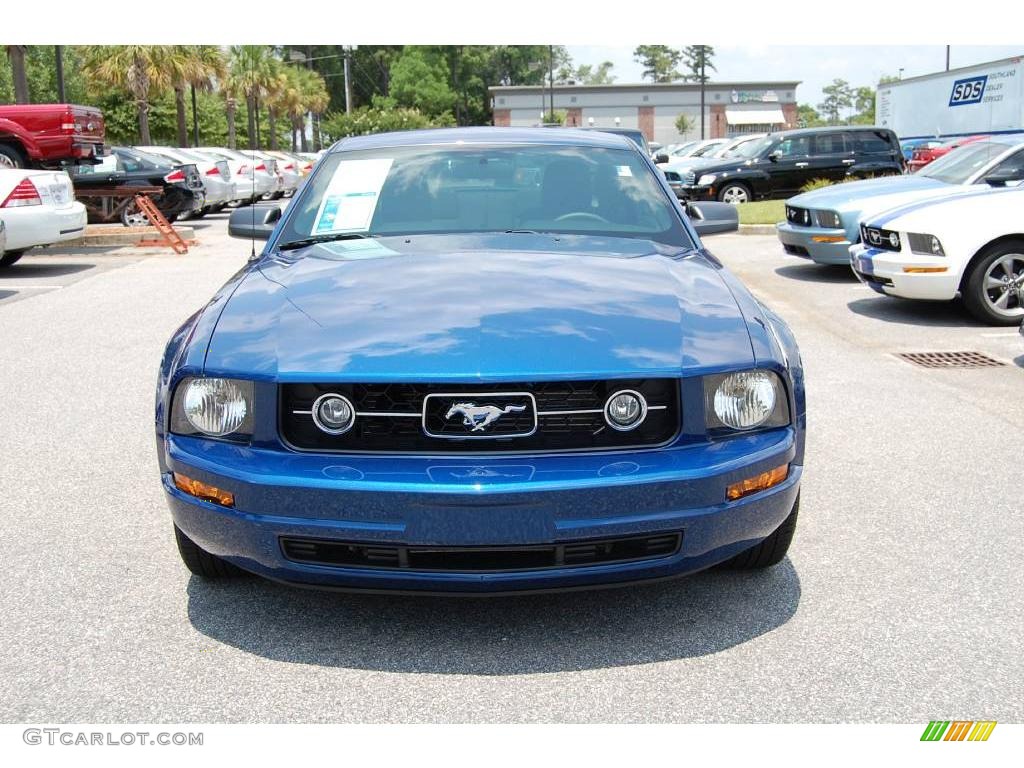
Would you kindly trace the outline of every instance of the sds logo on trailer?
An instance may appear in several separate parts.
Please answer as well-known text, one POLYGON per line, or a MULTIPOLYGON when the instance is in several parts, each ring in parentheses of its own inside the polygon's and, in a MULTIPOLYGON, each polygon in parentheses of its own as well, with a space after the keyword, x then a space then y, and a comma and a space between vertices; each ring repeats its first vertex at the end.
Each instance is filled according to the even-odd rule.
POLYGON ((980 103, 983 97, 985 88, 987 83, 987 75, 977 77, 962 79, 954 82, 949 102, 949 107, 980 103))

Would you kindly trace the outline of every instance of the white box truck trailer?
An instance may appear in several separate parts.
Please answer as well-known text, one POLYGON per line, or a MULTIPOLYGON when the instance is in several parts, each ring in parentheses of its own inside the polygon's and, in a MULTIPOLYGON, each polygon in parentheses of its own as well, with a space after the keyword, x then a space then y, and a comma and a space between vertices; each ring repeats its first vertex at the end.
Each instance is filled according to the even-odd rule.
POLYGON ((960 68, 879 85, 876 100, 876 125, 893 129, 901 139, 933 137, 952 137, 980 134, 1024 132, 1024 56, 960 68))

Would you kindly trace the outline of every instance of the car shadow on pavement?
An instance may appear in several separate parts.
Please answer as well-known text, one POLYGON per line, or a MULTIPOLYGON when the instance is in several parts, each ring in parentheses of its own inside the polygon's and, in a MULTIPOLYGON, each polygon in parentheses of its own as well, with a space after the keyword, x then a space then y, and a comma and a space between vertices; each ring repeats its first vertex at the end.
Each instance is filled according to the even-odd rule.
POLYGON ((917 301, 901 299, 896 297, 873 296, 868 298, 858 299, 847 304, 848 308, 856 314, 887 322, 924 326, 953 328, 960 327, 986 328, 990 327, 974 318, 959 300, 947 301, 917 301))
POLYGON ((857 283, 857 278, 848 265, 821 265, 812 263, 783 266, 775 269, 775 273, 782 277, 808 282, 845 283, 857 283))
MULTIPOLYGON (((95 268, 96 265, 91 263, 61 264, 47 264, 33 263, 29 260, 21 262, 0 273, 0 277, 22 280, 43 279, 73 274, 95 268)), ((45 255, 54 255, 48 250, 45 255)))
POLYGON ((390 672, 452 674, 501 675, 585 670, 656 662, 712 654, 756 638, 786 623, 796 612, 801 592, 797 572, 788 558, 779 565, 761 572, 714 570, 657 584, 591 591, 488 598, 389 596, 314 591, 285 586, 254 577, 214 583, 192 576, 188 586, 188 616, 195 629, 210 638, 258 656, 279 661, 390 672))

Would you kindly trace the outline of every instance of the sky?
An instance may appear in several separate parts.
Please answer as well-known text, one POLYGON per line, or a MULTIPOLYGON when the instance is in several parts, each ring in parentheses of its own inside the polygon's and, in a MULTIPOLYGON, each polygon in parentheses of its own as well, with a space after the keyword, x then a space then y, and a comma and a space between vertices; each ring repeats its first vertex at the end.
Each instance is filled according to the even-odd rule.
MULTIPOLYGON (((945 70, 945 45, 871 46, 768 46, 746 45, 741 46, 715 46, 714 61, 717 71, 711 73, 712 80, 726 81, 753 80, 800 80, 796 100, 816 106, 823 98, 821 88, 839 77, 854 86, 876 85, 883 75, 897 76, 901 67, 905 78, 945 70)), ((615 83, 641 82, 642 67, 633 60, 634 46, 566 46, 575 64, 598 64, 606 60, 614 62, 615 83)), ((1015 56, 1024 56, 1024 44, 1016 45, 953 45, 950 52, 950 67, 955 68, 1015 56)))

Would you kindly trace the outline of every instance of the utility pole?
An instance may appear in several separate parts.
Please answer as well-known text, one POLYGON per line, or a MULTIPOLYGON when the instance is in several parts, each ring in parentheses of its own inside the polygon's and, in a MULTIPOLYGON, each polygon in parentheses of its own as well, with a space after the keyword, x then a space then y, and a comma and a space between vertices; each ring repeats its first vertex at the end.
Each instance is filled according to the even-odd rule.
POLYGON ((700 122, 701 140, 705 139, 705 46, 698 46, 700 60, 699 58, 700 70, 700 122))
POLYGON ((193 128, 193 146, 198 147, 200 143, 198 123, 197 102, 195 85, 190 83, 190 91, 192 108, 193 128))
POLYGON ((946 53, 945 70, 948 72, 950 68, 950 45, 946 45, 946 53))
POLYGON ((56 73, 58 101, 60 103, 66 103, 63 61, 63 46, 57 45, 55 48, 56 73))

